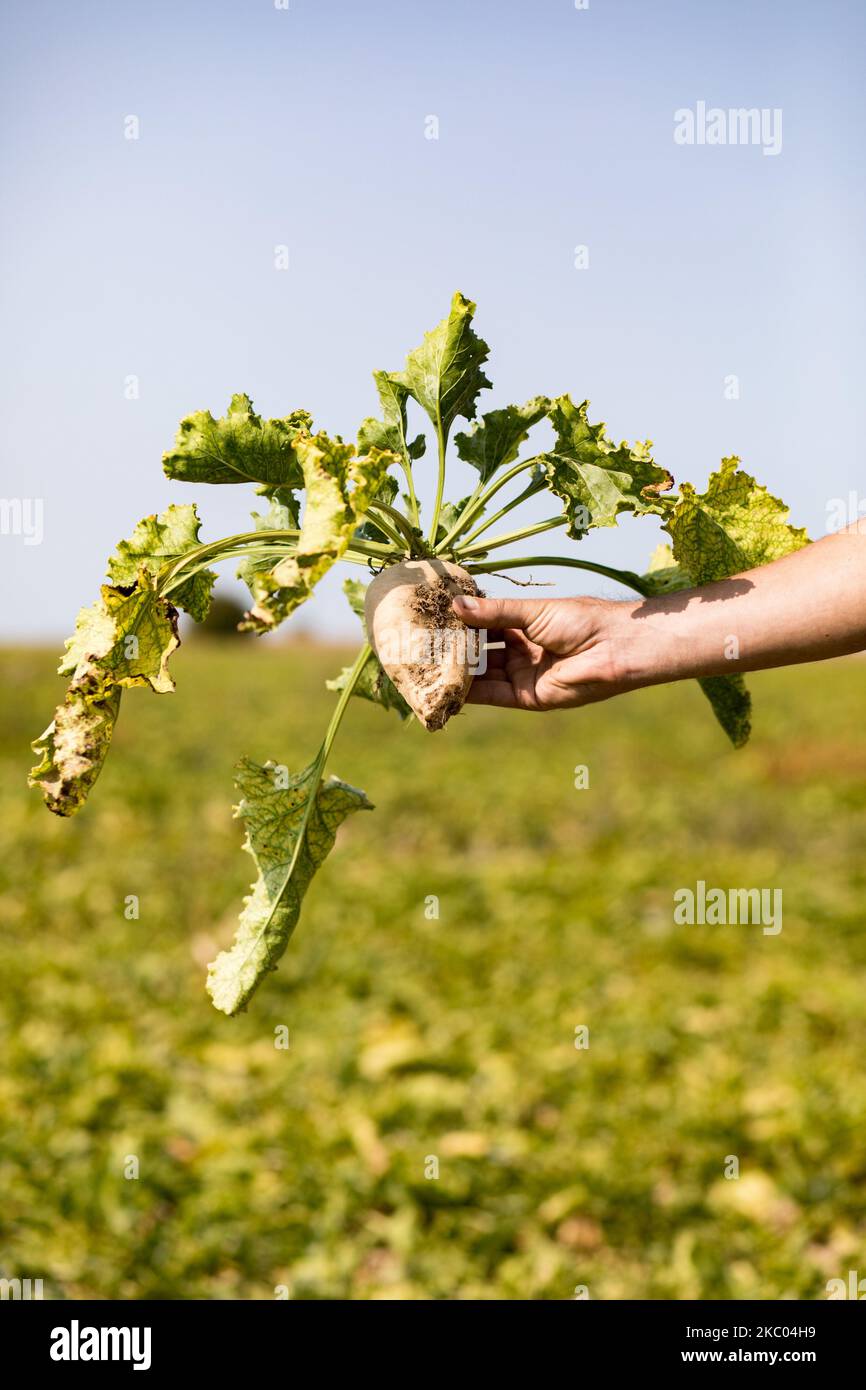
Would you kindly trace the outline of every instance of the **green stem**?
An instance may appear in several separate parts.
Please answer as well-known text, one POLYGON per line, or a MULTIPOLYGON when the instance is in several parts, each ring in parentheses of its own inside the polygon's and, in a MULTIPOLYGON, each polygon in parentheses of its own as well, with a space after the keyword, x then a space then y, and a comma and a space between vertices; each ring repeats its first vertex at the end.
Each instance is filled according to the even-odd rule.
MULTIPOLYGON (((208 563, 253 551, 264 553, 272 551, 276 554, 291 552, 291 542, 297 542, 300 530, 286 528, 243 533, 192 548, 177 560, 165 565, 157 577, 158 591, 162 594, 177 587, 176 579, 181 582, 208 563)), ((355 561, 358 557, 380 559, 395 557, 395 545, 354 539, 343 557, 355 561)), ((402 539, 397 553, 403 553, 402 539)))
POLYGON ((290 880, 303 847, 307 828, 317 797, 327 759, 347 706, 372 650, 366 642, 360 649, 330 720, 326 733, 312 766, 312 781, 301 824, 290 861, 282 878, 279 890, 274 896, 271 910, 256 938, 257 943, 268 927, 290 880))
MULTIPOLYGON (((216 557, 212 556, 193 565, 188 566, 167 580, 159 582, 159 592, 161 596, 168 597, 197 573, 206 568, 212 563, 218 563, 222 560, 245 557, 266 559, 270 557, 278 558, 295 553, 295 547, 289 544, 271 544, 259 546, 244 546, 221 551, 216 557)), ((363 554, 351 547, 339 558, 349 563, 364 567, 368 566, 371 559, 381 559, 378 555, 374 556, 363 554)))
POLYGON ((323 769, 350 698, 368 660, 373 651, 369 643, 365 643, 359 651, 333 713, 317 759, 323 769))
POLYGON ((160 573, 160 581, 164 575, 169 579, 195 564, 204 563, 211 560, 218 560, 223 554, 228 555, 247 546, 261 546, 265 536, 273 540, 296 541, 301 532, 297 529, 282 529, 266 532, 258 531, 242 533, 213 542, 202 544, 189 550, 177 560, 166 565, 160 573))
POLYGON ((435 546, 444 491, 446 454, 446 440, 442 426, 440 409, 437 407, 436 429, 438 445, 438 470, 437 489, 432 521, 428 539, 431 546, 435 546))
POLYGON ((470 573, 496 573, 518 568, 558 566, 581 569, 593 572, 614 580, 630 588, 645 597, 651 596, 651 591, 641 578, 632 572, 620 570, 593 562, 570 558, 546 555, 515 559, 502 562, 470 563, 465 566, 470 573))
POLYGON ((369 643, 365 643, 359 651, 333 712, 322 743, 313 764, 313 774, 316 779, 307 802, 300 830, 291 859, 285 874, 283 886, 274 903, 275 908, 293 872, 303 843, 305 833, 328 756, 348 704, 372 650, 369 643))
MULTIPOLYGON (((173 573, 168 580, 159 582, 159 592, 162 597, 169 597, 177 589, 181 587, 199 572, 207 568, 210 563, 232 558, 265 556, 274 553, 271 549, 265 550, 252 547, 240 547, 236 549, 224 551, 214 560, 209 559, 201 560, 195 564, 186 566, 182 571, 173 573)), ((278 549, 275 553, 292 553, 288 551, 282 552, 278 549)))
POLYGON ((401 528, 395 526, 377 503, 375 507, 371 504, 366 513, 367 518, 375 524, 383 533, 387 535, 395 546, 402 551, 406 550, 407 542, 405 535, 401 534, 401 528))
POLYGON ((484 485, 479 483, 467 500, 463 509, 449 531, 443 539, 436 547, 436 553, 441 553, 450 548, 454 540, 470 522, 464 522, 464 518, 468 516, 473 505, 482 494, 484 485))
POLYGON ((544 482, 533 482, 527 488, 489 517, 482 519, 481 523, 464 538, 461 544, 461 549, 469 547, 475 539, 493 526, 496 522, 543 489, 544 482))
POLYGON ((486 507, 493 496, 514 477, 537 464, 538 455, 530 459, 514 465, 487 487, 480 485, 476 488, 463 511, 437 548, 440 552, 450 546, 453 542, 475 519, 486 507))
POLYGON ((428 548, 418 530, 414 528, 407 517, 389 504, 376 499, 374 505, 378 514, 384 514, 401 534, 400 544, 405 548, 407 544, 411 555, 428 553, 428 548))
POLYGON ((527 538, 544 531, 567 524, 568 518, 561 515, 546 520, 524 529, 510 533, 501 535, 491 540, 472 547, 457 547, 455 552, 461 559, 484 554, 489 550, 527 538))
MULTIPOLYGON (((420 528, 420 517, 418 504, 415 492, 413 475, 409 458, 407 453, 399 459, 406 479, 408 490, 413 523, 416 528, 420 528)), ((406 447, 404 438, 404 449, 406 447)))
POLYGON ((360 552, 353 547, 346 550, 340 558, 350 563, 361 565, 367 567, 369 563, 370 559, 381 559, 381 556, 372 556, 366 553, 360 552))

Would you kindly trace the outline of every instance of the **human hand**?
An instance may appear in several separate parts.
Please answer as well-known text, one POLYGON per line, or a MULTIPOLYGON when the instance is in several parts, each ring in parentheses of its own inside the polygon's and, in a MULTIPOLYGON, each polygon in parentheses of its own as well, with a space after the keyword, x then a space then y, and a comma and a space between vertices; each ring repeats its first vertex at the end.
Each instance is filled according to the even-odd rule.
POLYGON ((631 671, 632 632, 628 623, 636 604, 588 598, 528 600, 486 599, 463 596, 454 599, 453 609, 468 626, 487 629, 488 642, 504 642, 504 646, 488 651, 487 672, 474 678, 468 697, 469 702, 536 711, 570 708, 602 700, 642 683, 631 671))

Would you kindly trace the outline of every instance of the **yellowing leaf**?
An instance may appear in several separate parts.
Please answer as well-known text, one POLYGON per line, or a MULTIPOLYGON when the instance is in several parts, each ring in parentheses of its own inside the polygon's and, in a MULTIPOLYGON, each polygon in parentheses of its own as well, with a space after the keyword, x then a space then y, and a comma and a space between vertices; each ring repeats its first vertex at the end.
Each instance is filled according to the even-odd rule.
MULTIPOLYGON (((114 585, 134 585, 143 567, 154 578, 165 568, 173 564, 198 546, 200 523, 195 504, 172 505, 158 516, 152 514, 139 522, 129 539, 121 541, 108 563, 108 576, 114 585)), ((205 619, 210 605, 211 591, 216 576, 213 571, 203 570, 191 576, 171 594, 172 603, 188 612, 198 623, 205 619)))
POLYGON ((72 815, 83 803, 101 771, 111 740, 123 686, 147 685, 158 694, 173 691, 174 684, 168 670, 168 658, 179 644, 176 609, 156 593, 153 580, 145 567, 137 583, 129 588, 103 586, 100 601, 79 613, 74 634, 68 641, 59 671, 72 677, 64 702, 57 708, 53 722, 32 746, 38 760, 29 777, 30 785, 42 789, 48 808, 62 816, 72 815))
POLYGON ((316 583, 345 551, 366 510, 381 486, 388 468, 395 460, 394 456, 374 448, 366 455, 357 458, 354 447, 321 433, 313 437, 299 438, 295 446, 303 475, 306 503, 296 550, 267 572, 258 571, 251 576, 251 588, 256 601, 244 626, 254 630, 267 631, 287 617, 308 597, 316 583))
POLYGON ((138 583, 129 588, 104 585, 98 602, 79 613, 74 634, 66 643, 66 651, 58 669, 60 673, 72 675, 73 685, 80 686, 89 680, 95 688, 107 688, 113 685, 149 685, 157 694, 174 691, 174 683, 168 671, 168 658, 179 644, 176 609, 157 594, 151 576, 143 569, 138 583))
POLYGON ((383 412, 383 419, 379 420, 371 417, 364 420, 359 428, 358 441, 359 453, 367 453, 373 448, 394 453, 407 464, 423 455, 426 447, 425 437, 419 434, 411 443, 407 438, 406 404, 410 389, 401 380, 399 374, 378 371, 373 373, 383 412))
MULTIPOLYGON (((721 468, 710 477, 706 491, 700 495, 690 484, 682 484, 678 498, 667 501, 668 514, 665 525, 674 542, 671 550, 659 547, 646 579, 656 594, 724 579, 779 558, 809 543, 806 531, 790 526, 788 507, 739 467, 737 457, 723 458, 721 468)), ((718 719, 736 747, 744 745, 751 730, 751 699, 742 676, 734 674, 709 677, 699 682, 718 719)))
POLYGON ((724 458, 719 471, 711 475, 705 492, 699 495, 690 484, 683 484, 676 502, 671 502, 665 525, 673 540, 673 556, 694 584, 709 583, 767 563, 808 544, 806 530, 789 525, 789 508, 746 472, 738 468, 739 458, 724 458))

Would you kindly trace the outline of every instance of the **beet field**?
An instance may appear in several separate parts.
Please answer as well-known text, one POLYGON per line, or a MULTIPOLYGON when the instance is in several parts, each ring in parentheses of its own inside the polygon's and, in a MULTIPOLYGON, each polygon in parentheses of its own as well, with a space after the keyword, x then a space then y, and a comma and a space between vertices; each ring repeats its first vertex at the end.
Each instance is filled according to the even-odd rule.
POLYGON ((29 746, 62 692, 54 650, 3 653, 0 1082, 0 1277, 42 1278, 45 1298, 312 1299, 827 1298, 829 1281, 866 1273, 866 847, 866 660, 754 676, 755 728, 751 744, 734 753, 692 685, 643 692, 580 712, 530 716, 469 707, 440 733, 383 728, 395 716, 357 700, 332 750, 329 769, 368 794, 376 809, 349 818, 308 892, 301 921, 277 972, 238 1018, 217 1013, 204 991, 206 965, 231 939, 254 869, 231 811, 236 753, 300 770, 316 749, 347 653, 303 644, 275 646, 242 639, 186 641, 176 661, 177 694, 165 700, 131 690, 96 797, 73 821, 52 818, 26 786, 29 746), (767 889, 773 918, 714 921, 732 889, 767 889))

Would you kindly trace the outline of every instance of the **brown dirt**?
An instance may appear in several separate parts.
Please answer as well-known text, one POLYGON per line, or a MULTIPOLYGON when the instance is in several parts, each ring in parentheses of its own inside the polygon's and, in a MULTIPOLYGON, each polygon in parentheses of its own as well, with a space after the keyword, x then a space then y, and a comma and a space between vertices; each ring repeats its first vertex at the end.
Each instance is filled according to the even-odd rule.
POLYGON ((439 577, 434 583, 424 583, 416 586, 412 595, 411 602, 417 617, 430 623, 438 628, 458 628, 462 623, 452 609, 452 601, 458 591, 477 596, 481 592, 470 578, 449 577, 439 577))

